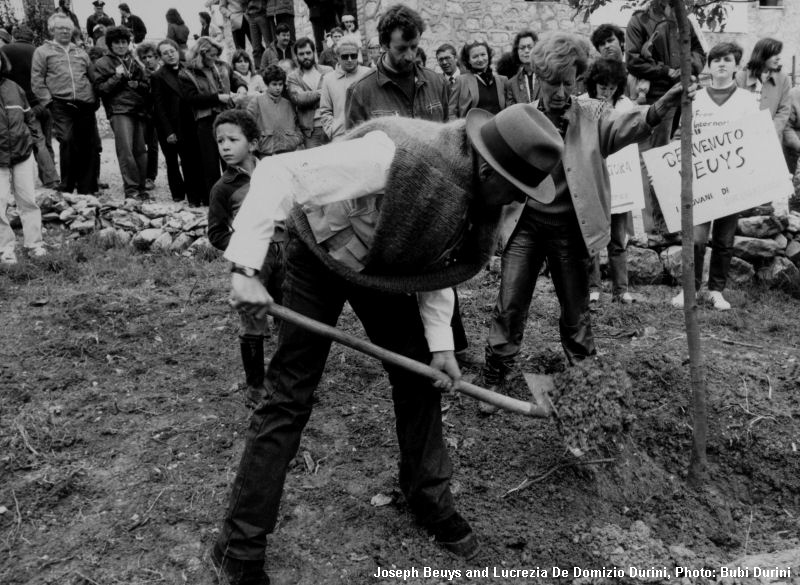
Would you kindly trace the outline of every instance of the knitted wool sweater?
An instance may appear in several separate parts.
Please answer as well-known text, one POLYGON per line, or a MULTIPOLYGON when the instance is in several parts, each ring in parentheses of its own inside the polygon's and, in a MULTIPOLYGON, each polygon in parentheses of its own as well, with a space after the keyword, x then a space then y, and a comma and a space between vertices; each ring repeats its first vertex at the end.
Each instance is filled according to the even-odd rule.
POLYGON ((305 213, 301 207, 295 206, 290 217, 292 227, 315 254, 330 268, 350 282, 383 291, 407 293, 448 288, 471 278, 487 264, 495 245, 502 206, 486 206, 476 195, 472 148, 467 137, 464 119, 444 124, 409 118, 385 117, 369 121, 348 132, 344 140, 358 138, 373 130, 385 132, 397 147, 388 173, 384 193, 376 195, 379 213, 362 271, 354 270, 335 260, 324 247, 318 244, 305 213))

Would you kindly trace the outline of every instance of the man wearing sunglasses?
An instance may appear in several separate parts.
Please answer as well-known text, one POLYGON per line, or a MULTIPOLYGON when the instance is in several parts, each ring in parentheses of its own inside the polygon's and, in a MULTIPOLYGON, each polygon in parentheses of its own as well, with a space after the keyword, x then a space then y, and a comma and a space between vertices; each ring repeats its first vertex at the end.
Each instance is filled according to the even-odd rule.
POLYGON ((324 131, 330 140, 335 141, 345 135, 345 106, 347 89, 354 83, 366 74, 370 72, 370 68, 363 66, 359 64, 359 37, 349 34, 341 39, 337 48, 338 61, 334 72, 324 77, 320 106, 320 114, 324 131))

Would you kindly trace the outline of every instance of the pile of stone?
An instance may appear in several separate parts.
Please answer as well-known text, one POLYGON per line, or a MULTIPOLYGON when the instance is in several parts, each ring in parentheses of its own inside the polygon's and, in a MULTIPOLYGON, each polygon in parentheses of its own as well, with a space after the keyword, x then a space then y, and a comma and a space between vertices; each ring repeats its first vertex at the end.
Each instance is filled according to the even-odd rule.
MULTIPOLYGON (((116 200, 106 197, 60 193, 55 191, 39 191, 36 197, 41 210, 43 223, 48 227, 60 226, 70 232, 69 237, 75 238, 94 233, 102 245, 109 247, 129 245, 140 251, 157 251, 193 255, 215 256, 216 252, 206 237, 208 221, 205 209, 191 207, 183 203, 173 202, 151 202, 132 199, 116 200)), ((9 218, 13 226, 20 223, 15 210, 12 206, 9 210, 9 218)))
MULTIPOLYGON (((800 284, 800 213, 793 211, 783 214, 769 213, 770 209, 757 208, 739 219, 734 244, 734 253, 729 274, 729 282, 733 286, 746 284, 756 280, 770 286, 781 286, 789 284, 800 284)), ((653 283, 668 280, 680 281, 682 270, 682 252, 680 238, 651 237, 646 240, 634 239, 627 249, 629 275, 632 281, 643 283, 653 283)), ((710 245, 706 249, 704 273, 707 277, 711 252, 710 245)))

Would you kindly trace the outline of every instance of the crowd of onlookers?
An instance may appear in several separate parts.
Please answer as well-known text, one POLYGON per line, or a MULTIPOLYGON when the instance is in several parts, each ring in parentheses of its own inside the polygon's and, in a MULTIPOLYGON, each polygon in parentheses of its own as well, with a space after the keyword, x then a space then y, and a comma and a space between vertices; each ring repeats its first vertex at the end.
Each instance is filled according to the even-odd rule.
MULTIPOLYGON (((536 103, 541 97, 542 72, 536 72, 531 56, 540 36, 530 27, 517 32, 510 52, 497 56, 485 40, 473 40, 458 48, 445 42, 433 54, 440 73, 396 78, 396 64, 387 53, 391 40, 375 37, 364 43, 350 2, 308 2, 314 37, 296 38, 292 0, 208 0, 199 15, 199 33, 190 40, 190 30, 174 7, 166 10, 167 37, 158 43, 147 42, 147 26, 125 3, 119 4, 119 26, 98 1, 82 29, 67 0, 62 0, 48 21, 49 40, 34 48, 32 31, 23 24, 10 33, 0 30, 2 78, 21 87, 20 111, 6 109, 6 123, 12 131, 7 167, 14 172, 14 193, 26 231, 25 247, 42 255, 41 229, 35 225, 32 181, 22 180, 34 166, 43 185, 67 192, 98 193, 101 143, 95 112, 101 104, 112 129, 125 197, 147 198, 158 172, 159 149, 164 157, 171 198, 195 206, 208 205, 212 189, 226 166, 220 159, 214 127, 216 116, 229 109, 243 109, 253 117, 259 132, 255 156, 268 156, 341 139, 346 129, 373 116, 393 114, 446 121, 464 117, 476 106, 495 114, 514 103, 536 103), (51 143, 54 137, 59 144, 58 168, 51 143), (395 84, 397 91, 387 92, 386 83, 395 84), (423 114, 414 107, 430 108, 423 114)), ((648 7, 633 14, 626 31, 608 23, 595 28, 590 38, 597 59, 567 92, 604 100, 618 110, 654 103, 678 80, 680 63, 675 19, 666 0, 652 0, 648 7)), ((773 39, 759 40, 744 68, 737 65, 736 83, 759 97, 761 107, 770 109, 792 168, 800 150, 798 110, 800 98, 780 69, 781 42, 773 39)), ((629 213, 612 217, 609 252, 614 299, 632 302, 627 290, 624 243, 632 225, 629 213)), ((649 139, 638 145, 643 150, 668 143, 679 125, 679 117, 674 110, 667 112, 649 139)), ((707 64, 698 34, 691 34, 692 73, 699 75, 707 64)), ((0 212, 0 251, 8 261, 15 259, 3 208, 0 212)), ((658 229, 660 214, 655 197, 645 197, 647 227, 658 229)), ((416 70, 433 73, 421 48, 414 46, 416 70)), ((592 302, 600 298, 597 289, 599 271, 594 268, 592 302)), ((720 222, 720 248, 732 229, 720 222)), ((12 199, 9 187, 4 186, 0 208, 12 199)))

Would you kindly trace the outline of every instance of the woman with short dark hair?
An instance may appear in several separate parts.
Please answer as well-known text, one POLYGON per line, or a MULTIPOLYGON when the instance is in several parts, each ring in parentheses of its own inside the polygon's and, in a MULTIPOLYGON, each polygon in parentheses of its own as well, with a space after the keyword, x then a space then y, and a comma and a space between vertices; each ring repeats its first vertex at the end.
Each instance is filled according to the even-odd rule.
POLYGON ((449 119, 453 120, 466 117, 469 110, 478 107, 495 115, 511 103, 508 99, 508 78, 493 72, 491 65, 493 51, 486 41, 479 40, 467 43, 462 48, 460 58, 466 71, 457 78, 449 97, 449 119))

